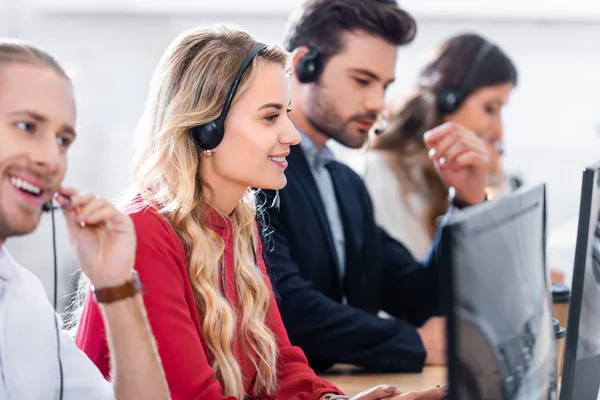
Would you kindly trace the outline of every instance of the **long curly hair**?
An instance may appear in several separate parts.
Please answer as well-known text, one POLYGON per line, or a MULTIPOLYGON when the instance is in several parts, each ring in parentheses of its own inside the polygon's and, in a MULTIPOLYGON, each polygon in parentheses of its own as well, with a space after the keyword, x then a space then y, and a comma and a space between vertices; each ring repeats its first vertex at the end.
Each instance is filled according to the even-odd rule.
MULTIPOLYGON (((172 43, 163 56, 154 75, 144 115, 138 127, 132 170, 133 192, 139 193, 143 201, 167 219, 182 242, 187 253, 188 272, 202 324, 202 332, 209 351, 216 379, 221 383, 225 395, 244 398, 245 394, 241 369, 232 351, 235 342, 240 343, 244 351, 250 354, 257 371, 254 387, 256 394, 273 394, 277 387, 277 346, 275 338, 265 321, 271 294, 266 278, 255 263, 255 246, 259 239, 255 228, 256 204, 254 192, 249 188, 239 202, 232 217, 234 257, 234 279, 239 306, 239 310, 226 299, 220 288, 221 275, 220 268, 225 246, 223 239, 206 223, 205 216, 210 207, 205 196, 212 190, 199 174, 202 167, 200 152, 189 132, 192 127, 210 122, 220 116, 227 94, 243 60, 255 43, 254 39, 245 32, 221 26, 197 28, 183 33, 172 43)), ((233 102, 247 89, 249 80, 262 63, 276 63, 287 69, 289 61, 287 53, 278 46, 269 46, 257 55, 244 74, 233 102)))

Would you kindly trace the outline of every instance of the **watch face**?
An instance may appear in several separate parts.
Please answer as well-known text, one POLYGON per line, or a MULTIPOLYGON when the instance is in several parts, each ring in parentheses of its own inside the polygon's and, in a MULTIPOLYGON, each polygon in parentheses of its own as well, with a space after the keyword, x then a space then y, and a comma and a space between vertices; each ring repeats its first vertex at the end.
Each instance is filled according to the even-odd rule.
POLYGON ((142 288, 141 283, 138 272, 135 270, 133 270, 132 275, 132 283, 133 287, 137 293, 138 292, 141 291, 142 288))

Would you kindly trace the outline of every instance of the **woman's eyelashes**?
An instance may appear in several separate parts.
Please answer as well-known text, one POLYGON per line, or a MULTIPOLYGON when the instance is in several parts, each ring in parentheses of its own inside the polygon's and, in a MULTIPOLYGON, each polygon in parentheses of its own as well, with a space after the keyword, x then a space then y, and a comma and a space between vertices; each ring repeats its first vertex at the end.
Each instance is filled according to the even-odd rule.
POLYGON ((275 122, 279 116, 281 114, 277 113, 273 113, 275 114, 270 114, 264 118, 269 122, 275 122))
MULTIPOLYGON (((279 113, 273 113, 266 116, 265 119, 267 122, 272 123, 276 122, 277 118, 282 114, 279 113)), ((286 112, 287 113, 291 112, 292 111, 291 109, 287 109, 286 112)))

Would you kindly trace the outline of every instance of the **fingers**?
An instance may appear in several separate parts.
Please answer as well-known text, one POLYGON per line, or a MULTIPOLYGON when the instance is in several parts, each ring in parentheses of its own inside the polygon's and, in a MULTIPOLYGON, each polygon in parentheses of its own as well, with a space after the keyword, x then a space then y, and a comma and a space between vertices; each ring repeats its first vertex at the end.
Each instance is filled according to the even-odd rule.
POLYGON ((107 206, 107 202, 100 198, 94 197, 92 200, 84 205, 78 207, 77 214, 78 219, 81 223, 89 215, 102 208, 107 206))
POLYGON ((107 222, 113 217, 117 215, 118 211, 107 201, 98 197, 92 193, 78 193, 75 189, 63 187, 61 187, 58 192, 55 200, 60 204, 63 209, 66 220, 71 224, 83 226, 86 225, 94 225, 107 222))
POLYGON ((57 199, 63 208, 63 213, 65 218, 69 225, 79 225, 83 223, 78 217, 81 210, 91 203, 96 199, 95 195, 91 193, 82 193, 78 195, 76 191, 72 191, 68 193, 69 199, 68 204, 64 203, 68 201, 64 199, 68 194, 59 192, 57 199))
POLYGON ((480 138, 474 133, 455 123, 449 122, 437 127, 429 131, 424 134, 424 144, 430 149, 435 149, 435 152, 442 153, 453 143, 458 141, 462 142, 470 148, 477 151, 482 152, 487 151, 486 145, 485 141, 480 138))
POLYGON ((103 199, 101 205, 92 209, 84 211, 77 218, 83 223, 91 226, 103 223, 109 223, 112 219, 120 214, 118 210, 105 201, 103 199))
POLYGON ((486 156, 475 152, 470 151, 461 154, 453 161, 453 165, 455 168, 474 167, 487 167, 488 160, 486 156))
POLYGON ((473 133, 463 128, 456 125, 444 125, 444 129, 432 130, 435 140, 428 139, 430 145, 429 158, 433 161, 438 163, 441 168, 460 168, 466 166, 471 166, 488 165, 489 155, 485 142, 473 133), (476 156, 461 157, 462 155, 473 153, 476 156), (457 163, 457 160, 466 161, 466 164, 457 163))
POLYGON ((72 197, 78 193, 74 188, 67 187, 61 186, 58 190, 58 194, 61 195, 68 197, 72 197))
POLYGON ((62 209, 65 209, 70 207, 71 205, 71 198, 63 194, 58 193, 55 195, 55 199, 62 209))
POLYGON ((71 200, 71 208, 76 208, 80 209, 86 206, 94 200, 96 199, 96 195, 92 193, 79 193, 70 196, 71 200))
POLYGON ((396 386, 380 385, 363 392, 352 399, 353 400, 379 400, 391 398, 393 396, 400 393, 396 386))
POLYGON ((445 137, 450 133, 458 130, 458 125, 452 122, 447 122, 434 128, 426 132, 423 137, 425 145, 429 148, 434 147, 439 141, 445 137))
POLYGON ((441 157, 448 159, 452 158, 458 154, 455 154, 463 149, 467 149, 483 153, 488 151, 486 147, 485 142, 478 138, 473 134, 467 131, 462 133, 452 133, 441 139, 435 146, 430 149, 430 154, 438 159, 441 157))
POLYGON ((471 151, 465 144, 459 141, 453 140, 453 138, 446 138, 449 139, 446 143, 441 143, 446 147, 442 148, 432 148, 429 153, 429 157, 433 162, 437 161, 441 167, 449 166, 453 166, 453 162, 457 157, 466 152, 471 151))
POLYGON ((393 397, 394 400, 441 400, 445 399, 448 395, 448 386, 444 387, 439 387, 434 389, 422 391, 418 391, 410 392, 393 397))

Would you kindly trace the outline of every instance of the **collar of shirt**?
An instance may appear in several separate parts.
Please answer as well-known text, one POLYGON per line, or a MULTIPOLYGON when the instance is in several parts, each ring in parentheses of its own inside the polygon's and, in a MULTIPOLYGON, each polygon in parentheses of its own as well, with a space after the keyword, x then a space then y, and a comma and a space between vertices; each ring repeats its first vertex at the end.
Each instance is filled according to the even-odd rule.
POLYGON ((325 145, 321 148, 317 148, 309 137, 299 130, 298 131, 301 137, 300 145, 306 157, 311 168, 317 170, 335 160, 333 152, 325 145))
POLYGON ((9 281, 12 272, 16 264, 11 256, 3 245, 0 245, 0 282, 4 281, 5 282, 9 281))

